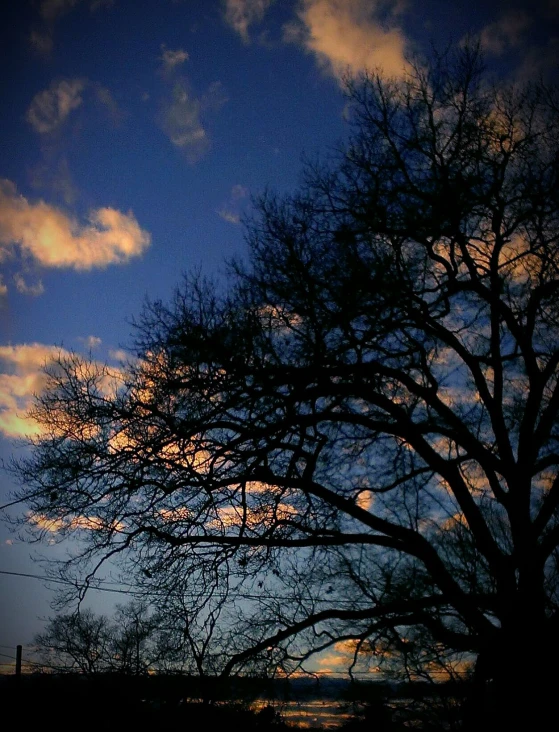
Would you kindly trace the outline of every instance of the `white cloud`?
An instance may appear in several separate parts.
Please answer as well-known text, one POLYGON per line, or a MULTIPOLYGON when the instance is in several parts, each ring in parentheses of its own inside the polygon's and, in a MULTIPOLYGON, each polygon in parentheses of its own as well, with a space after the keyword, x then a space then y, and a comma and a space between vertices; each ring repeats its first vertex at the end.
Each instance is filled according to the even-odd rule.
POLYGON ((130 360, 130 356, 124 350, 120 349, 110 349, 109 352, 109 357, 114 360, 120 363, 124 363, 130 360))
POLYGON ((164 44, 161 45, 162 53, 161 59, 165 70, 168 71, 174 70, 178 66, 182 64, 189 59, 189 54, 182 49, 171 50, 166 48, 164 44))
POLYGON ((61 126, 67 118, 71 111, 80 106, 83 100, 81 95, 85 86, 84 80, 79 79, 52 81, 50 88, 37 93, 33 99, 27 112, 26 119, 39 134, 49 134, 61 126))
POLYGON ((10 251, 14 246, 18 246, 24 255, 29 256, 45 267, 70 268, 77 270, 88 270, 126 262, 132 258, 141 255, 150 243, 150 234, 140 227, 132 212, 125 214, 115 209, 106 207, 91 211, 87 223, 81 223, 61 210, 42 201, 32 205, 25 197, 18 194, 15 185, 8 180, 0 181, 0 256, 10 251))
POLYGON ((254 24, 262 21, 266 12, 274 0, 225 0, 225 12, 224 16, 226 23, 232 27, 241 37, 245 43, 250 42, 249 27, 254 24))
POLYGON ((298 20, 286 26, 284 38, 289 42, 296 42, 309 52, 314 54, 319 64, 338 79, 342 79, 347 73, 354 75, 367 70, 379 71, 388 76, 402 76, 409 67, 405 57, 407 40, 402 31, 397 25, 396 20, 401 8, 397 2, 381 2, 377 0, 299 0, 297 12, 298 20))
POLYGON ((59 354, 64 352, 58 348, 37 343, 12 346, 0 346, 0 362, 4 373, 0 373, 0 430, 5 436, 19 438, 40 433, 38 425, 25 418, 34 394, 40 393, 45 386, 46 378, 42 370, 43 366, 59 354))
POLYGON ((44 286, 40 280, 35 284, 32 285, 28 284, 24 277, 20 273, 16 273, 13 278, 16 286, 16 290, 21 294, 36 296, 43 294, 44 290, 44 286))
POLYGON ((87 348, 92 349, 96 348, 101 345, 102 341, 101 337, 90 335, 84 338, 79 338, 80 341, 84 343, 87 348))
POLYGON ((240 215, 232 211, 225 206, 217 211, 218 215, 223 219, 228 222, 234 224, 240 224, 240 215))

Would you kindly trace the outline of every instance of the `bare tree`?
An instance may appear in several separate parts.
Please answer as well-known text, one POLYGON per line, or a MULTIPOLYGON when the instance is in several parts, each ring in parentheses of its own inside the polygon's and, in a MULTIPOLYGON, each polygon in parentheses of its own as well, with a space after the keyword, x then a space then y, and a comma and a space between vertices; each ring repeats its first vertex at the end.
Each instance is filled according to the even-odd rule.
POLYGON ((49 385, 32 412, 43 431, 18 471, 31 512, 27 520, 35 533, 54 521, 60 533, 84 538, 83 550, 65 570, 82 571, 119 554, 153 597, 171 598, 175 591, 200 610, 200 629, 223 600, 214 648, 222 654, 224 673, 255 667, 297 666, 319 649, 350 649, 357 664, 363 657, 387 663, 412 645, 437 651, 413 656, 422 669, 475 665, 481 716, 509 721, 545 719, 557 675, 553 659, 558 649, 559 446, 557 440, 559 336, 558 307, 559 124, 555 92, 541 84, 522 87, 491 84, 474 48, 420 65, 402 82, 369 75, 347 85, 354 133, 340 158, 324 166, 309 166, 300 192, 288 198, 264 194, 248 227, 249 263, 233 265, 228 292, 198 278, 187 279, 171 304, 149 303, 137 324, 136 358, 119 374, 73 355, 48 368, 49 385))
POLYGON ((119 672, 137 676, 146 674, 149 670, 154 668, 160 657, 157 640, 159 619, 154 615, 150 615, 148 606, 140 601, 133 601, 125 605, 117 606, 111 629, 111 669, 119 672))
POLYGON ((78 613, 62 614, 50 619, 44 632, 35 636, 34 643, 38 650, 43 664, 47 667, 58 672, 82 673, 89 676, 107 671, 111 665, 111 630, 108 618, 103 615, 98 615, 87 609, 78 613))
POLYGON ((114 616, 98 615, 88 608, 75 612, 56 615, 49 620, 44 631, 35 636, 34 643, 44 666, 55 671, 69 673, 83 673, 89 676, 101 673, 115 672, 130 675, 143 675, 158 664, 162 656, 159 640, 159 617, 149 613, 147 605, 136 600, 124 605, 118 605, 114 616))

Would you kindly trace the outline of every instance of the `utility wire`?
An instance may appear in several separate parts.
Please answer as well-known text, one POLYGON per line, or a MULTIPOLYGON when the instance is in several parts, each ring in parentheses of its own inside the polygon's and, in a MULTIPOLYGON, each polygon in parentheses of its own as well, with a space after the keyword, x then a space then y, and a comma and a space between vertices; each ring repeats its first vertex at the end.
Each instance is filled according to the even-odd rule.
MULTIPOLYGON (((88 585, 80 585, 67 580, 28 573, 0 570, 0 574, 37 579, 49 583, 55 583, 73 587, 77 589, 85 589, 95 591, 129 595, 142 596, 146 593, 133 589, 128 590, 99 586, 103 584, 118 584, 105 580, 96 580, 96 584, 88 585)), ((258 600, 295 601, 305 599, 311 602, 323 603, 329 600, 310 597, 303 598, 295 596, 271 594, 265 591, 262 595, 249 593, 231 592, 227 593, 223 592, 213 592, 213 596, 227 596, 232 599, 258 600)), ((371 603, 341 598, 334 598, 337 605, 343 604, 353 606, 367 606, 371 603)), ((185 593, 181 595, 186 598, 198 598, 202 593, 185 593)), ((152 595, 167 595, 163 589, 158 592, 151 592, 152 595)), ((133 588, 134 585, 123 583, 119 586, 133 588)))

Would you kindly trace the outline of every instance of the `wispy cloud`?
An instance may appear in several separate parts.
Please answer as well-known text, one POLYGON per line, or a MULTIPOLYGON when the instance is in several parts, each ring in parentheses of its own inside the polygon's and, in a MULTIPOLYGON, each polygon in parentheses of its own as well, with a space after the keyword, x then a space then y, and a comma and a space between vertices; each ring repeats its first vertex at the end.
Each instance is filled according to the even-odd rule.
POLYGON ((172 71, 189 59, 189 54, 184 50, 180 48, 174 50, 166 48, 165 44, 162 44, 161 48, 162 52, 161 59, 165 71, 172 71))
POLYGON ((44 267, 67 268, 82 270, 105 267, 112 264, 122 264, 143 253, 150 243, 150 234, 142 229, 132 213, 125 214, 113 208, 100 208, 90 212, 87 223, 81 223, 61 210, 42 201, 34 204, 18 193, 14 184, 8 180, 0 181, 0 255, 12 252, 14 247, 18 247, 23 255, 30 257, 44 267))
POLYGON ((45 145, 42 150, 43 154, 43 161, 30 170, 30 182, 33 188, 46 190, 50 193, 60 197, 66 205, 72 205, 76 200, 78 196, 78 192, 65 155, 59 153, 57 147, 51 148, 45 145))
POLYGON ((130 355, 125 351, 121 349, 110 349, 109 352, 109 357, 115 361, 122 363, 127 363, 130 359, 130 355))
POLYGON ((499 20, 484 27, 480 34, 480 42, 483 50, 494 55, 501 55, 507 50, 518 46, 525 36, 526 32, 533 21, 528 14, 522 11, 516 10, 504 14, 499 20))
POLYGON ((202 120, 204 113, 217 111, 227 101, 220 82, 213 83, 202 97, 198 98, 189 91, 186 79, 179 79, 174 83, 170 97, 163 103, 159 116, 159 123, 161 128, 173 144, 184 152, 189 162, 194 163, 203 157, 210 148, 210 139, 202 120))
POLYGON ((238 184, 233 186, 228 200, 217 212, 220 217, 229 222, 235 224, 239 224, 240 222, 242 207, 249 195, 249 190, 244 186, 238 184))
MULTIPOLYGON (((41 0, 38 4, 38 10, 41 21, 39 25, 33 28, 29 37, 29 41, 32 48, 41 55, 48 56, 52 52, 55 27, 60 17, 66 14, 82 3, 84 0, 41 0)), ((93 13, 103 7, 108 7, 112 5, 114 0, 88 0, 87 4, 93 13)))
POLYGON ((262 21, 266 12, 275 0, 225 0, 224 17, 227 24, 237 32, 245 43, 250 43, 249 27, 262 21))
POLYGON ((97 83, 93 85, 94 87, 95 99, 97 103, 104 111, 106 116, 114 125, 118 125, 122 122, 126 115, 124 111, 119 106, 108 88, 100 84, 97 83))
POLYGON ((92 335, 85 337, 81 337, 77 339, 82 342, 88 349, 94 349, 100 346, 102 342, 102 338, 92 335))
POLYGON ((366 70, 378 71, 388 76, 402 76, 407 70, 406 52, 407 40, 397 22, 401 4, 397 2, 381 2, 377 0, 299 0, 297 11, 297 20, 287 25, 284 30, 284 39, 289 42, 295 42, 314 55, 320 66, 340 80, 347 74, 355 75, 366 70))
POLYGON ((202 125, 200 118, 201 105, 199 100, 192 96, 181 82, 177 82, 173 88, 170 100, 165 103, 159 117, 161 128, 175 146, 184 150, 191 162, 195 162, 203 156, 209 147, 209 141, 206 131, 202 125))
POLYGON ((43 134, 49 134, 58 129, 65 121, 71 112, 82 104, 83 100, 82 93, 86 83, 81 79, 53 81, 49 89, 44 90, 36 94, 31 103, 26 115, 26 119, 36 132, 43 134))
POLYGON ((43 294, 44 290, 44 286, 40 280, 34 284, 29 284, 21 273, 16 273, 13 278, 17 291, 21 294, 36 296, 43 294))

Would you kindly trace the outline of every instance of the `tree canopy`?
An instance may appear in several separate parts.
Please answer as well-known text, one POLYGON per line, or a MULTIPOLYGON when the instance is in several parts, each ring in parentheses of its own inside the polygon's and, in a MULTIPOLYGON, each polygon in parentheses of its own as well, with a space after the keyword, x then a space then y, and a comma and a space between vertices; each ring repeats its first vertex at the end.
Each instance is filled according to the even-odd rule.
POLYGON ((559 410, 559 121, 555 91, 544 85, 493 84, 472 47, 415 66, 403 81, 369 74, 347 83, 352 136, 338 157, 326 164, 307 164, 300 190, 290 196, 263 194, 247 227, 248 261, 232 263, 228 287, 187 276, 170 303, 149 302, 136 324, 135 349, 126 367, 117 371, 73 355, 48 367, 48 388, 38 396, 32 415, 42 429, 29 458, 18 465, 30 529, 80 537, 82 549, 64 569, 92 577, 105 559, 118 557, 160 604, 176 608, 203 664, 225 672, 241 672, 249 663, 294 668, 319 649, 350 650, 356 663, 401 663, 424 673, 445 667, 450 674, 472 666, 497 714, 535 714, 536 695, 546 695, 558 675, 543 677, 545 664, 558 649, 559 410))

